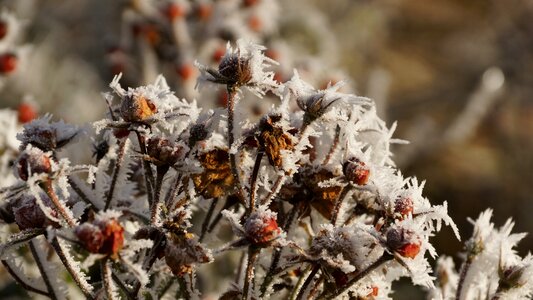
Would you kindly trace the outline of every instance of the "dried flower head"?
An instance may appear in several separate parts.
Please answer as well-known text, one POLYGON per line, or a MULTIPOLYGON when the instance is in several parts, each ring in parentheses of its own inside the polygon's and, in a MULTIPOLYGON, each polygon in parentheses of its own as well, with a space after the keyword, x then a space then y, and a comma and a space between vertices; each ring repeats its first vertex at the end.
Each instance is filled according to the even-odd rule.
POLYGON ((184 232, 186 233, 176 234, 173 233, 168 237, 165 250, 165 260, 174 275, 179 276, 191 273, 194 269, 194 264, 204 264, 213 261, 213 258, 209 250, 207 249, 200 243, 198 241, 193 234, 184 232))
POLYGON ((113 257, 116 257, 118 253, 122 248, 124 244, 124 229, 117 219, 118 214, 111 212, 98 214, 93 222, 87 222, 77 226, 74 232, 80 241, 89 252, 109 255, 113 257))
MULTIPOLYGON (((59 227, 59 224, 49 219, 38 204, 36 199, 34 196, 24 194, 12 206, 12 211, 15 222, 19 227, 20 230, 23 230, 37 228, 45 228, 50 225, 57 227, 59 227)), ((46 195, 42 194, 40 196, 46 206, 51 209, 53 205, 50 200, 46 195)), ((59 218, 58 212, 55 210, 50 210, 51 216, 55 218, 59 218)))
POLYGON ((21 141, 20 149, 24 149, 27 145, 31 145, 45 151, 51 151, 60 149, 72 141, 73 141, 80 131, 76 126, 66 124, 62 121, 56 122, 51 122, 52 115, 48 114, 25 125, 22 133, 17 134, 17 138, 21 141))
POLYGON ((191 175, 197 192, 207 199, 212 198, 216 198, 224 195, 231 191, 233 188, 235 180, 232 174, 229 159, 228 151, 223 149, 218 148, 205 153, 199 154, 197 158, 203 168, 203 172, 191 175))
POLYGON ((259 146, 264 150, 269 160, 270 164, 278 168, 281 168, 283 163, 283 155, 282 151, 290 151, 294 150, 293 135, 295 132, 292 130, 286 130, 280 125, 281 115, 267 115, 260 120, 259 131, 257 138, 259 146))
POLYGON ((260 208, 254 211, 246 220, 244 224, 244 229, 245 235, 248 241, 257 246, 266 246, 279 237, 282 231, 279 227, 277 222, 277 218, 276 214, 269 210, 264 207, 260 207, 260 208))
POLYGON ((180 159, 184 157, 185 151, 183 145, 178 144, 169 140, 169 139, 158 137, 153 137, 148 139, 147 146, 147 153, 150 159, 155 165, 160 166, 164 165, 169 166, 173 166, 180 159))
POLYGON ((120 113, 123 119, 128 122, 141 122, 146 120, 152 116, 157 112, 157 108, 154 103, 143 95, 134 95, 136 94, 127 96, 122 100, 120 109, 120 113))

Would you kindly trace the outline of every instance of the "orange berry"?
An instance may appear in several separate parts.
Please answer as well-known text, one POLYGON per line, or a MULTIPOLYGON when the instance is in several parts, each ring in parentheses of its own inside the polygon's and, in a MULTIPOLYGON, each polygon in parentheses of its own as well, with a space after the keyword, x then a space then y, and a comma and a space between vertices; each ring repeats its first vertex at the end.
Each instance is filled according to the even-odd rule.
POLYGON ((164 8, 163 12, 164 14, 171 22, 178 18, 182 18, 185 14, 185 10, 183 6, 178 5, 174 3, 170 3, 164 8))
POLYGON ((177 71, 180 77, 185 81, 190 79, 194 76, 195 72, 195 69, 193 65, 189 63, 185 63, 179 66, 178 65, 177 71))

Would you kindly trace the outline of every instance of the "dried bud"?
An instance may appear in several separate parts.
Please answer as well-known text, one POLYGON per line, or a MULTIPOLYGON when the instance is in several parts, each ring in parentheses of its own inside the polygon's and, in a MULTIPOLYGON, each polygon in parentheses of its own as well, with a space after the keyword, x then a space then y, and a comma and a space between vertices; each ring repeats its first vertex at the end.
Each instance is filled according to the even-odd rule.
POLYGON ((39 149, 34 147, 31 147, 22 152, 18 159, 17 166, 17 172, 19 176, 22 180, 27 181, 30 176, 34 174, 39 174, 43 173, 47 174, 52 171, 51 163, 49 155, 39 149))
POLYGON ((205 124, 200 123, 192 126, 191 127, 189 133, 190 131, 189 142, 189 146, 192 147, 196 142, 201 141, 206 139, 209 133, 207 129, 205 124))
POLYGON ((152 101, 141 95, 131 95, 133 96, 128 96, 123 99, 121 104, 120 113, 124 120, 128 122, 140 122, 144 121, 155 114, 158 111, 155 105, 152 101))
POLYGON ((304 96, 297 98, 297 103, 300 108, 305 112, 304 117, 304 123, 309 124, 323 115, 331 105, 341 98, 337 98, 328 100, 325 99, 326 96, 325 93, 317 93, 309 96, 304 96))
POLYGON ((204 170, 202 173, 191 175, 197 192, 205 198, 216 198, 224 195, 232 189, 235 181, 231 170, 228 151, 221 149, 216 149, 202 154, 197 157, 204 170))
POLYGON ((175 164, 183 155, 183 147, 174 143, 167 139, 163 138, 156 137, 154 138, 150 138, 147 143, 147 153, 155 164, 159 166, 164 165, 171 166, 175 164))
POLYGON ((116 218, 109 218, 101 217, 90 223, 85 223, 79 226, 75 230, 75 234, 83 245, 89 252, 116 256, 118 252, 122 249, 124 242, 124 230, 116 218))
POLYGON ((35 107, 28 103, 22 103, 18 106, 17 110, 18 114, 18 122, 22 124, 27 123, 37 118, 37 113, 35 107))
POLYGON ((391 228, 387 231, 386 236, 387 240, 386 244, 388 248, 404 257, 415 258, 420 251, 420 242, 415 240, 414 233, 408 230, 401 228, 391 228))
POLYGON ((206 249, 202 244, 198 242, 194 235, 190 233, 184 233, 182 234, 171 234, 168 240, 165 250, 165 261, 175 276, 181 276, 192 272, 195 264, 212 262, 213 258, 209 250, 206 249))
POLYGON ((73 140, 79 134, 79 129, 75 126, 66 124, 62 121, 58 122, 51 122, 51 115, 47 115, 24 125, 24 129, 22 133, 18 134, 17 137, 21 142, 20 149, 25 149, 28 144, 38 148, 44 151, 52 151, 63 147, 73 140))
POLYGON ((354 184, 359 185, 363 185, 367 184, 370 175, 370 171, 366 164, 356 158, 349 158, 343 165, 343 172, 347 180, 354 184))
POLYGON ((4 75, 12 72, 16 69, 18 61, 18 57, 15 54, 11 53, 7 53, 0 55, 0 74, 4 75))
MULTIPOLYGON (((58 226, 60 225, 48 219, 37 202, 36 197, 29 195, 24 195, 14 204, 12 208, 15 221, 21 231, 22 230, 37 228, 45 228, 49 225, 58 226)), ((44 202, 46 206, 51 207, 53 206, 50 200, 44 195, 40 195, 44 202)), ((58 214, 56 210, 51 211, 52 216, 57 218, 58 214)))
POLYGON ((407 197, 399 197, 395 202, 394 208, 394 212, 398 214, 403 218, 413 213, 413 201, 411 198, 407 197))
POLYGON ((522 286, 527 283, 527 278, 523 278, 524 272, 527 266, 513 266, 505 268, 499 268, 499 286, 504 291, 522 286))
POLYGON ((281 230, 278 226, 276 217, 275 213, 265 209, 259 209, 252 213, 246 221, 244 225, 245 233, 248 240, 252 243, 257 246, 263 246, 268 244, 277 238, 281 234, 281 230))
POLYGON ((228 84, 240 86, 247 84, 252 78, 252 72, 249 60, 248 58, 242 57, 237 54, 233 54, 224 56, 218 67, 218 72, 226 78, 228 82, 228 84))

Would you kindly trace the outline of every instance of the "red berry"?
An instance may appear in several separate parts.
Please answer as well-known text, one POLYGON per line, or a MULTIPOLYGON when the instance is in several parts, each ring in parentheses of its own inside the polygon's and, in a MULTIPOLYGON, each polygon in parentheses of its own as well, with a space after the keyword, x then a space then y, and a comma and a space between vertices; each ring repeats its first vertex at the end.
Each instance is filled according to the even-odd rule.
POLYGON ((205 21, 207 20, 211 17, 212 11, 212 6, 208 4, 200 4, 197 9, 197 14, 200 19, 205 21))
POLYGON ((21 103, 18 107, 17 109, 18 113, 18 121, 23 124, 31 121, 36 118, 37 118, 37 113, 34 107, 31 105, 27 103, 21 103))
POLYGON ((356 158, 351 158, 343 164, 343 172, 347 180, 355 184, 360 185, 364 185, 367 183, 370 176, 370 171, 366 164, 356 158))
POLYGON ((407 197, 402 197, 400 198, 399 198, 395 201, 394 212, 400 214, 402 218, 407 216, 411 213, 412 215, 413 209, 413 202, 411 198, 407 197))
POLYGON ((8 31, 8 24, 6 22, 2 21, 0 21, 0 40, 4 38, 7 35, 8 31))
POLYGON ((372 286, 372 288, 371 286, 372 290, 367 296, 368 297, 372 297, 370 296, 376 297, 378 296, 379 288, 376 286, 372 286))
POLYGON ((277 223, 276 217, 271 215, 259 213, 255 213, 250 216, 245 225, 246 234, 249 241, 256 245, 264 245, 274 240, 281 233, 281 229, 279 227, 277 223))
POLYGON ((244 0, 243 2, 244 6, 249 7, 256 5, 257 5, 260 0, 244 0))
POLYGON ((0 56, 0 73, 3 74, 7 74, 12 72, 16 69, 18 60, 17 56, 11 53, 7 53, 0 56))
POLYGON ((404 257, 414 259, 420 251, 420 244, 416 243, 409 243, 395 250, 397 252, 404 257))
POLYGON ((252 15, 248 20, 248 25, 253 31, 258 32, 263 28, 263 23, 261 19, 256 15, 252 15))

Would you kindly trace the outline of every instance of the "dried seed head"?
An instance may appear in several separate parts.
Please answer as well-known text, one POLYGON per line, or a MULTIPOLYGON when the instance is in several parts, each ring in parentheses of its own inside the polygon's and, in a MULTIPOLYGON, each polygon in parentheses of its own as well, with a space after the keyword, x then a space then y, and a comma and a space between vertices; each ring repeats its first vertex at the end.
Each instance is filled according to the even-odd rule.
POLYGON ((341 98, 330 99, 332 100, 325 100, 326 95, 324 92, 320 92, 311 95, 298 97, 297 102, 298 106, 305 112, 304 117, 304 123, 309 124, 315 120, 321 117, 327 111, 330 106, 341 98))
POLYGON ((202 244, 198 242, 194 235, 190 233, 184 233, 182 234, 171 234, 168 239, 165 251, 165 261, 175 276, 181 276, 190 273, 194 270, 194 265, 202 263, 210 263, 213 259, 211 254, 202 244))
POLYGON ((63 147, 75 139, 79 132, 79 129, 75 126, 66 124, 62 121, 56 122, 51 122, 51 115, 45 115, 44 117, 34 120, 31 122, 24 125, 24 129, 22 133, 17 134, 17 137, 21 142, 20 150, 25 149, 27 145, 31 145, 45 151, 52 151, 63 147))
POLYGON ((499 271, 499 285, 504 291, 522 286, 527 283, 527 278, 523 278, 524 272, 528 266, 510 266, 512 267, 500 268, 499 271))
MULTIPOLYGON (((60 225, 48 219, 45 214, 39 206, 35 197, 30 195, 24 195, 12 206, 15 222, 19 227, 20 230, 32 229, 35 228, 45 228, 49 225, 58 226, 60 225)), ((40 195, 44 202, 46 206, 51 207, 53 206, 50 200, 44 195, 40 195)), ((52 216, 57 218, 58 214, 56 210, 51 211, 52 216)))
POLYGON ((144 121, 152 116, 157 112, 157 108, 153 102, 142 95, 133 95, 125 97, 122 101, 120 109, 120 113, 124 120, 128 122, 140 122, 144 121))
POLYGON ((265 246, 274 240, 281 234, 281 230, 278 226, 276 216, 275 214, 268 210, 257 210, 249 216, 244 225, 245 233, 248 240, 253 244, 257 246, 265 246))
POLYGON ((349 158, 343 165, 343 172, 347 180, 354 184, 359 185, 366 185, 370 176, 370 171, 366 164, 356 158, 349 158))
POLYGON ((249 58, 242 57, 237 54, 232 54, 224 56, 218 67, 218 72, 225 77, 226 77, 229 82, 229 84, 239 86, 246 85, 252 78, 252 72, 250 64, 249 58))
POLYGON ((415 258, 420 251, 420 242, 415 239, 414 233, 408 230, 401 228, 390 228, 386 234, 386 244, 389 249, 398 253, 402 256, 410 258, 415 258))
POLYGON ((34 147, 31 147, 22 152, 18 159, 17 166, 17 171, 18 175, 22 180, 27 181, 30 176, 34 174, 49 174, 52 170, 50 158, 48 154, 39 149, 34 147))
POLYGON ((115 257, 122 248, 124 244, 124 230, 116 218, 102 218, 96 220, 91 223, 85 223, 77 227, 74 232, 83 245, 89 252, 110 255, 115 257))
POLYGON ((398 214, 399 214, 402 219, 408 215, 413 213, 413 200, 409 197, 401 197, 397 199, 396 200, 394 206, 394 212, 398 214))
POLYGON ((233 189, 235 180, 231 171, 228 150, 216 149, 206 153, 200 154, 197 158, 204 169, 202 173, 191 175, 197 192, 207 199, 223 196, 233 189))
POLYGON ((11 53, 6 53, 1 55, 0 56, 0 73, 1 75, 5 75, 11 73, 16 69, 18 62, 18 58, 15 54, 11 53))
POLYGON ((184 148, 177 144, 176 144, 165 138, 154 137, 149 139, 147 143, 147 153, 155 164, 159 166, 164 165, 171 166, 175 164, 179 159, 183 157, 184 148))

